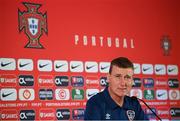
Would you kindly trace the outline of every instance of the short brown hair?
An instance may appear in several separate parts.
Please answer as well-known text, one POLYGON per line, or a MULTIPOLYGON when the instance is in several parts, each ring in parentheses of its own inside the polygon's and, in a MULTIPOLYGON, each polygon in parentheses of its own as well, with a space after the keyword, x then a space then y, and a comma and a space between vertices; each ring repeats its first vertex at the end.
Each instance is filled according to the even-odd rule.
POLYGON ((109 68, 109 73, 110 75, 112 71, 112 67, 115 66, 119 67, 120 68, 130 68, 134 69, 133 63, 127 58, 125 57, 119 57, 114 59, 111 61, 110 70, 109 68))

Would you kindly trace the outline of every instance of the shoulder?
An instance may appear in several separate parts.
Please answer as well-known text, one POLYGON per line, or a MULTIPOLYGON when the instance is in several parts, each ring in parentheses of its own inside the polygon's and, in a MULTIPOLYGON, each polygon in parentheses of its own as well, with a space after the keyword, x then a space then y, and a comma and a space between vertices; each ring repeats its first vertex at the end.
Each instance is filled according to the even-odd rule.
POLYGON ((104 97, 103 92, 100 92, 90 98, 87 102, 87 103, 96 104, 101 104, 102 102, 103 100, 104 102, 104 97))

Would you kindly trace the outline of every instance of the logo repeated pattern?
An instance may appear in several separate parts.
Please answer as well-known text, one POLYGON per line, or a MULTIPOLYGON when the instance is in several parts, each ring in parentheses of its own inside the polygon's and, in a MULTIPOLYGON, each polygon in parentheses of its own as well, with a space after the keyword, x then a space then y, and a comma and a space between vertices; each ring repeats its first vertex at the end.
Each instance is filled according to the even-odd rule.
MULTIPOLYGON (((70 60, 72 61, 62 60, 38 59, 38 60, 22 58, 18 59, 10 58, 0 58, 0 68, 2 72, 6 71, 10 73, 1 74, 0 77, 1 86, 0 93, 0 101, 2 102, 1 107, 6 107, 5 102, 12 103, 11 107, 26 107, 28 106, 33 108, 27 109, 23 109, 15 110, 11 108, 7 111, 5 110, 1 111, 1 120, 34 120, 36 119, 41 120, 48 120, 52 119, 57 120, 82 120, 84 115, 84 110, 87 99, 88 100, 94 95, 101 91, 108 85, 107 74, 110 66, 110 62, 104 61, 97 62, 95 61, 90 61, 70 60), (19 75, 13 75, 11 72, 15 71, 16 69, 19 73, 19 75), (30 73, 36 70, 38 74, 30 73), (34 110, 34 107, 39 107, 39 110, 34 110), (21 102, 16 104, 15 105, 15 101, 21 102), (52 72, 52 75, 49 75, 49 72, 52 72), (55 108, 60 107, 57 109, 55 108)), ((178 65, 168 64, 170 65, 160 64, 134 63, 134 73, 135 75, 133 79, 134 81, 133 88, 130 92, 129 96, 135 96, 148 102, 152 108, 158 106, 158 107, 153 109, 163 118, 170 117, 173 119, 179 118, 179 107, 176 106, 178 101, 180 100, 179 81, 178 74, 179 76, 178 65), (168 105, 172 105, 169 111, 165 111, 164 106, 168 105)), ((156 118, 147 109, 145 110, 151 120, 156 118)), ((129 113, 128 114, 131 118, 133 115, 129 113)))

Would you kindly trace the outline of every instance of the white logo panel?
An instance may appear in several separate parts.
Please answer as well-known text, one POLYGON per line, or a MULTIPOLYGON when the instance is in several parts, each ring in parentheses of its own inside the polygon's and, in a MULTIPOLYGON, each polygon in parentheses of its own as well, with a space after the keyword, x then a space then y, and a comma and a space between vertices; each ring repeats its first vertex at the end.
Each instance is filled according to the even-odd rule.
POLYGON ((20 100, 24 100, 28 101, 29 99, 29 101, 34 100, 35 96, 34 90, 33 89, 23 88, 25 89, 20 89, 19 92, 19 98, 20 100))
POLYGON ((33 63, 32 59, 18 59, 18 70, 23 71, 32 71, 33 69, 33 63))
POLYGON ((153 73, 153 65, 151 64, 142 64, 142 72, 143 74, 152 75, 153 73))
POLYGON ((140 89, 131 89, 130 94, 131 97, 134 96, 140 99, 142 99, 142 90, 140 89))
POLYGON ((81 61, 70 61, 70 71, 73 72, 83 72, 84 71, 83 68, 83 62, 81 61))
POLYGON ((65 60, 58 60, 54 61, 54 70, 57 72, 67 72, 68 70, 68 62, 65 60))
POLYGON ((1 91, 1 100, 4 101, 13 101, 17 100, 17 93, 16 89, 12 88, 2 88, 1 91))
POLYGON ((86 62, 85 63, 85 71, 91 73, 97 73, 98 71, 98 66, 97 62, 92 61, 88 61, 86 62))
POLYGON ((157 100, 167 100, 168 99, 168 95, 167 90, 163 90, 159 89, 157 90, 156 91, 156 96, 157 100))
POLYGON ((1 62, 0 70, 15 70, 16 68, 16 63, 14 58, 0 58, 0 64, 1 62))
POLYGON ((155 64, 154 68, 156 76, 157 75, 165 75, 166 73, 166 66, 162 64, 155 64))
POLYGON ((176 65, 167 65, 167 71, 168 75, 178 75, 178 66, 176 65))
POLYGON ((52 61, 50 60, 38 60, 38 70, 41 71, 45 71, 49 72, 52 71, 52 61))
POLYGON ((169 99, 172 100, 179 100, 180 98, 180 94, 179 90, 169 90, 169 99))
POLYGON ((69 100, 70 98, 70 94, 69 89, 56 89, 55 92, 55 96, 56 100, 69 100))
POLYGON ((86 98, 89 99, 93 96, 97 94, 99 91, 98 89, 87 89, 86 92, 86 98))
POLYGON ((134 69, 134 74, 140 74, 141 73, 141 69, 140 64, 136 63, 133 63, 134 69))
POLYGON ((100 62, 99 65, 99 69, 101 73, 109 73, 110 63, 111 62, 100 62))

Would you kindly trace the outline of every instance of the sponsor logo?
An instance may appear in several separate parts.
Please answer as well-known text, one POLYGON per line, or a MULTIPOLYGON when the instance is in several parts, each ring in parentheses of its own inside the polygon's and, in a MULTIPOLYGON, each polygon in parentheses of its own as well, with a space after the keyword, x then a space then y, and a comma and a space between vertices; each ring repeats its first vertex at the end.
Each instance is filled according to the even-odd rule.
POLYGON ((39 41, 39 40, 43 33, 42 31, 43 31, 47 34, 48 33, 47 22, 47 15, 46 11, 43 15, 42 13, 38 11, 39 9, 42 5, 40 4, 31 3, 23 2, 23 4, 27 9, 27 11, 25 11, 21 12, 19 8, 18 10, 18 14, 19 26, 19 32, 21 32, 24 28, 24 31, 29 40, 29 41, 25 47, 26 48, 35 48, 40 49, 44 48, 40 42, 39 41), (24 22, 25 21, 27 22, 24 22))
POLYGON ((169 36, 165 35, 164 35, 161 40, 161 47, 163 50, 164 57, 165 56, 169 56, 170 55, 171 45, 171 39, 170 41, 169 36))
POLYGON ((53 76, 49 75, 41 75, 38 77, 38 81, 40 86, 44 86, 49 87, 54 85, 54 83, 53 76))
POLYGON ((68 76, 56 76, 54 80, 55 80, 56 87, 57 86, 68 86, 69 82, 68 76))
POLYGON ((54 61, 54 68, 56 72, 67 72, 68 70, 68 62, 65 60, 58 60, 54 61))
POLYGON ((85 62, 85 71, 89 73, 97 73, 98 71, 98 66, 97 62, 89 61, 87 62, 85 62))
POLYGON ((168 75, 178 75, 178 66, 176 65, 167 65, 167 71, 168 75))
POLYGON ((84 90, 82 89, 72 89, 72 99, 75 100, 83 100, 84 98, 84 90))
POLYGON ((166 69, 165 65, 160 64, 156 64, 154 68, 155 68, 155 74, 158 75, 165 75, 166 73, 166 69))
POLYGON ((153 73, 153 65, 151 64, 142 64, 142 73, 145 74, 152 75, 153 73))
POLYGON ((52 61, 50 60, 38 60, 38 70, 41 71, 45 71, 49 72, 52 71, 52 61))
POLYGON ((153 100, 155 96, 154 95, 154 90, 144 90, 144 98, 148 100, 153 100))
POLYGON ((130 94, 130 96, 134 96, 138 98, 142 99, 142 90, 140 89, 131 89, 130 94))
POLYGON ((45 108, 47 109, 40 109, 39 114, 39 119, 42 120, 55 120, 55 113, 53 109, 49 109, 45 108))
POLYGON ((83 86, 84 84, 84 78, 81 76, 72 76, 71 79, 71 85, 76 87, 79 86, 83 86))
POLYGON ((19 75, 19 80, 18 78, 19 82, 19 85, 22 86, 33 86, 34 84, 34 77, 31 75, 19 75))
POLYGON ((179 80, 177 79, 168 79, 168 86, 171 88, 178 88, 179 86, 179 80))
POLYGON ((12 88, 2 88, 1 91, 0 95, 1 93, 1 98, 0 99, 3 101, 13 101, 17 100, 17 93, 16 89, 12 88))
POLYGON ((99 82, 98 78, 93 76, 88 76, 90 77, 86 77, 86 85, 89 86, 95 87, 99 86, 99 82))
POLYGON ((70 94, 69 89, 56 89, 55 92, 55 96, 56 100, 69 100, 70 98, 70 94))
POLYGON ((1 62, 0 70, 15 70, 16 68, 16 64, 15 59, 11 58, 0 58, 0 64, 1 62))
POLYGON ((22 120, 35 120, 35 111, 33 110, 21 110, 19 116, 21 121, 22 120))
POLYGON ((18 70, 23 71, 32 71, 33 69, 33 63, 32 59, 18 59, 18 70))
POLYGON ((171 117, 180 117, 180 108, 176 107, 178 108, 174 107, 176 108, 172 108, 171 107, 170 112, 171 117))
POLYGON ((168 108, 159 108, 157 111, 158 116, 163 117, 169 117, 169 110, 166 109, 168 108))
POLYGON ((79 61, 70 61, 70 71, 73 72, 83 72, 83 62, 79 61))
POLYGON ((53 98, 53 90, 51 89, 40 89, 39 92, 39 96, 40 100, 52 100, 53 98))
POLYGON ((136 63, 133 63, 134 69, 134 74, 140 74, 141 73, 141 69, 140 64, 136 63))
POLYGON ((56 112, 56 116, 57 120, 69 120, 70 118, 70 110, 68 109, 57 109, 56 112))
POLYGON ((72 112, 72 116, 74 120, 80 120, 84 119, 84 111, 85 113, 84 109, 73 109, 72 112))
POLYGON ((100 61, 99 66, 100 73, 108 73, 109 71, 110 66, 110 62, 101 62, 100 61))
POLYGON ((100 80, 100 85, 104 87, 108 85, 107 78, 108 77, 101 77, 100 80))
POLYGON ((2 121, 3 120, 18 120, 18 115, 16 110, 11 110, 7 109, 9 110, 2 110, 0 116, 2 121))
POLYGON ((133 87, 141 87, 141 79, 139 78, 133 78, 134 82, 133 87))
POLYGON ((169 90, 169 99, 172 100, 179 100, 180 98, 180 94, 179 90, 169 90))
POLYGON ((8 74, 3 74, 5 75, 0 75, 0 82, 1 86, 9 87, 13 87, 16 86, 16 77, 17 79, 16 75, 8 74))
POLYGON ((86 92, 86 98, 89 99, 93 96, 97 94, 99 91, 98 89, 87 89, 86 92))
POLYGON ((149 119, 150 119, 157 117, 153 114, 154 111, 156 114, 156 109, 154 108, 150 108, 153 110, 151 111, 150 109, 146 108, 145 111, 145 112, 147 115, 149 119), (153 112, 152 112, 152 111, 153 111, 153 112))
POLYGON ((143 83, 144 87, 149 88, 153 87, 154 85, 154 80, 151 78, 143 78, 143 83))
POLYGON ((167 100, 168 98, 167 90, 158 89, 157 91, 156 89, 156 96, 157 100, 167 100))
POLYGON ((158 78, 157 80, 156 78, 155 85, 158 87, 167 87, 167 83, 166 78, 158 78))
POLYGON ((35 99, 35 96, 34 89, 31 89, 25 88, 23 89, 19 89, 19 99, 21 100, 30 101, 35 99))

